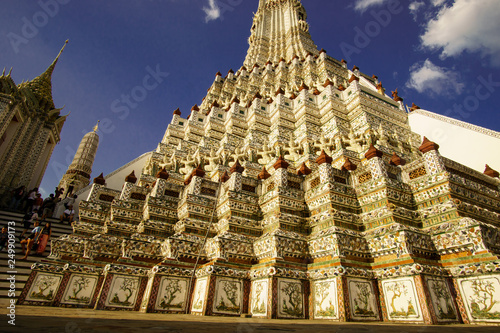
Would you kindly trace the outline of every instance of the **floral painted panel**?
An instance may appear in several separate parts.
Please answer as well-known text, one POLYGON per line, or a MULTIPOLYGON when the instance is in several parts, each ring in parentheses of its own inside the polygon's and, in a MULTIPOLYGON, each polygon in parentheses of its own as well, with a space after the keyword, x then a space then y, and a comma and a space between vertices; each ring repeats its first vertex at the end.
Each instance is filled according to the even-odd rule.
POLYGON ((139 281, 139 277, 117 275, 113 277, 113 278, 106 302, 107 307, 134 308, 137 299, 138 293, 139 281))
POLYGON ((279 317, 286 318, 304 318, 304 297, 302 283, 301 281, 280 279, 278 283, 278 313, 279 317))
POLYGON ((208 282, 208 277, 204 277, 206 278, 198 279, 196 282, 195 286, 193 302, 191 311, 194 312, 203 312, 204 305, 208 282))
POLYGON ((413 278, 402 278, 400 279, 388 280, 382 282, 388 316, 390 320, 399 321, 422 321, 422 315, 419 302, 415 288, 413 278))
POLYGON ((168 277, 163 277, 160 282, 157 301, 156 300, 155 310, 166 311, 174 311, 185 312, 186 307, 189 279, 185 279, 168 277))
POLYGON ((432 277, 427 277, 426 279, 430 295, 432 301, 432 305, 438 321, 458 321, 457 311, 456 310, 449 287, 445 279, 432 277))
POLYGON ((267 316, 268 300, 268 295, 269 281, 266 279, 262 280, 257 280, 252 282, 251 308, 251 312, 254 317, 263 317, 267 316))
POLYGON ((213 306, 213 313, 236 314, 241 314, 242 304, 242 284, 239 280, 219 278, 217 279, 214 303, 213 306))
POLYGON ((61 302, 63 304, 91 305, 90 304, 94 295, 98 280, 98 278, 94 276, 73 274, 71 277, 67 286, 61 302))
POLYGON ((26 301, 45 302, 49 302, 53 301, 54 297, 62 279, 62 275, 54 275, 52 274, 38 273, 26 297, 26 301))
POLYGON ((465 304, 467 312, 471 321, 479 321, 500 322, 500 276, 496 275, 497 276, 485 276, 460 279, 458 281, 465 304))
POLYGON ((378 310, 374 291, 372 282, 368 280, 358 279, 349 279, 348 284, 350 300, 350 306, 351 312, 353 319, 360 320, 378 320, 379 318, 378 310))
POLYGON ((318 319, 338 319, 338 308, 337 287, 337 283, 336 279, 332 279, 328 280, 323 280, 314 282, 313 287, 314 311, 314 317, 318 319))

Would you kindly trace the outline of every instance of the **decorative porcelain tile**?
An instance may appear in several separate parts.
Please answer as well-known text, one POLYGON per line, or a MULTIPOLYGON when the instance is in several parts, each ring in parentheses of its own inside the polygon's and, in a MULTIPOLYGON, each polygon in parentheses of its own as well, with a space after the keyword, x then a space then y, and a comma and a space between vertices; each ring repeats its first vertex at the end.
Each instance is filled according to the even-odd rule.
POLYGON ((216 283, 216 287, 213 305, 213 313, 230 314, 241 314, 242 306, 242 301, 243 297, 242 292, 242 282, 234 279, 218 278, 216 283))
POLYGON ((48 274, 44 273, 38 273, 26 297, 26 301, 43 302, 49 302, 53 301, 57 290, 60 284, 62 279, 61 275, 48 274))
POLYGON ((466 306, 467 313, 471 322, 500 322, 500 275, 491 275, 489 276, 480 276, 458 279, 459 288, 466 306))
POLYGON ((266 317, 268 312, 268 300, 269 284, 269 280, 265 279, 261 279, 263 280, 258 280, 252 281, 252 287, 251 285, 252 290, 251 299, 251 313, 253 317, 266 317))
POLYGON ((312 289, 313 295, 314 318, 319 319, 337 319, 339 318, 337 290, 337 279, 331 279, 327 280, 314 281, 312 289))
POLYGON ((304 301, 303 286, 301 281, 284 279, 278 279, 278 318, 304 318, 304 301))
POLYGON ((105 305, 106 307, 129 308, 134 308, 137 298, 138 294, 139 282, 139 277, 130 276, 122 275, 115 275, 112 280, 107 299, 105 305))
POLYGON ((194 292, 193 301, 191 309, 192 312, 203 312, 208 286, 208 277, 203 277, 205 278, 197 279, 194 292))
POLYGON ((450 289, 446 280, 442 278, 426 277, 426 281, 428 286, 428 290, 431 298, 432 304, 436 317, 439 322, 458 321, 457 311, 455 307, 454 303, 450 289))
POLYGON ((372 281, 368 280, 358 279, 348 279, 348 285, 350 304, 351 315, 353 319, 358 320, 378 320, 379 318, 377 303, 372 281))
POLYGON ((388 315, 390 320, 397 321, 422 321, 423 319, 420 309, 420 303, 418 299, 413 278, 403 278, 384 281, 382 283, 388 315))
POLYGON ((98 281, 98 277, 94 276, 87 275, 73 274, 70 278, 61 302, 63 304, 90 305, 90 304, 95 293, 95 291, 98 281))
POLYGON ((158 293, 158 297, 155 306, 155 310, 166 311, 173 311, 184 312, 186 308, 186 304, 188 292, 189 279, 176 278, 170 277, 162 277, 160 283, 158 293))

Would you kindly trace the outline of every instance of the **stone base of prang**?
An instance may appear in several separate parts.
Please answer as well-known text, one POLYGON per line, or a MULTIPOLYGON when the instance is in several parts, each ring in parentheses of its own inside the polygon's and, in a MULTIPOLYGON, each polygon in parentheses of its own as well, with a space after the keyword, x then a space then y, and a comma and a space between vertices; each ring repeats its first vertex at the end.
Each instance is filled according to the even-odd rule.
POLYGON ((451 272, 445 269, 418 264, 403 265, 388 269, 372 270, 339 266, 306 271, 280 267, 279 263, 257 269, 245 270, 218 263, 208 263, 197 269, 193 288, 190 287, 193 265, 176 262, 168 262, 157 265, 150 269, 121 265, 109 264, 102 268, 73 264, 62 265, 55 263, 35 264, 17 304, 60 307, 91 308, 102 310, 118 310, 157 313, 190 313, 194 315, 219 316, 238 316, 248 314, 256 318, 279 319, 325 319, 343 322, 402 322, 428 324, 485 323, 500 323, 500 313, 493 310, 500 295, 500 261, 480 264, 463 265, 451 272))

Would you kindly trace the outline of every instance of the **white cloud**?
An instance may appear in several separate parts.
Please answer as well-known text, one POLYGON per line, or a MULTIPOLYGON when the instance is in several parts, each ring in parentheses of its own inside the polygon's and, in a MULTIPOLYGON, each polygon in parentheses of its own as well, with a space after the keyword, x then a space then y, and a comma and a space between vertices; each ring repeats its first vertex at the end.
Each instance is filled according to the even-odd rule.
MULTIPOLYGON (((427 23, 426 29, 425 33, 421 36, 422 46, 434 50, 442 50, 441 55, 442 59, 452 56, 459 56, 463 51, 472 52, 478 52, 484 57, 491 57, 493 65, 500 66, 500 5, 498 0, 455 0, 452 5, 444 5, 439 11, 434 18, 427 23)), ((433 0, 433 4, 438 6, 443 4, 443 0, 433 0)))
POLYGON ((422 1, 412 1, 409 5, 410 14, 414 17, 414 21, 415 19, 416 21, 418 12, 424 7, 425 7, 425 3, 422 1))
POLYGON ((441 95, 445 95, 449 96, 458 95, 462 93, 465 86, 460 79, 460 74, 452 70, 434 65, 429 59, 422 62, 414 64, 410 69, 410 78, 406 84, 407 87, 417 90, 420 93, 428 93, 432 96, 441 95))
POLYGON ((384 4, 385 3, 389 1, 387 0, 356 0, 355 7, 354 6, 355 10, 357 10, 363 12, 367 10, 370 7, 384 4))
POLYGON ((205 22, 207 22, 218 19, 220 17, 221 13, 220 9, 216 3, 216 0, 209 0, 209 7, 205 7, 205 6, 201 9, 206 13, 205 22))
POLYGON ((433 0, 431 1, 433 5, 437 7, 442 5, 444 4, 446 0, 433 0))

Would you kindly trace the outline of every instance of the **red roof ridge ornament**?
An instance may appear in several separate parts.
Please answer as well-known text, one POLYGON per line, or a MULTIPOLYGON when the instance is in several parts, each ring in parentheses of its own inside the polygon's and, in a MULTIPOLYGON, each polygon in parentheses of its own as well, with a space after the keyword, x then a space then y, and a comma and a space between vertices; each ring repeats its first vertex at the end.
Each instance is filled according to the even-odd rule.
POLYGON ((309 90, 309 88, 303 81, 302 84, 299 89, 299 92, 303 90, 309 90))
POLYGON ((309 168, 307 166, 305 162, 303 162, 298 171, 298 175, 301 176, 303 175, 306 176, 312 173, 312 170, 309 168))
POLYGON ((133 170, 127 177, 126 175, 125 182, 126 182, 134 184, 137 182, 137 177, 135 175, 135 171, 133 170))
POLYGON ((325 50, 322 48, 319 53, 319 54, 326 53, 327 53, 326 50, 325 50))
POLYGON ((348 82, 351 83, 354 81, 358 81, 358 83, 360 79, 356 75, 352 74, 348 82))
POLYGON ((355 171, 357 169, 357 165, 356 165, 350 161, 351 160, 347 157, 345 162, 341 169, 343 171, 355 171))
POLYGON ((383 152, 374 147, 373 143, 372 145, 371 143, 370 147, 366 153, 365 156, 367 160, 370 160, 376 157, 381 158, 383 157, 383 152))
POLYGON ((282 155, 280 155, 280 156, 276 162, 275 162, 273 166, 276 170, 281 169, 287 169, 289 165, 289 163, 284 159, 282 155))
POLYGON ((392 91, 392 96, 394 101, 399 102, 403 102, 403 98, 401 98, 398 94, 398 90, 396 87, 395 91, 392 91))
POLYGON ((233 173, 238 173, 242 174, 245 169, 239 162, 238 158, 236 161, 230 169, 230 172, 233 173))
POLYGON ((285 91, 280 87, 276 92, 275 95, 276 96, 280 94, 285 95, 285 91))
POLYGON ((165 168, 163 168, 157 173, 156 178, 157 178, 165 180, 168 180, 169 176, 169 175, 165 168))
POLYGON ((354 66, 352 70, 353 72, 358 70, 359 72, 359 67, 355 65, 354 66))
POLYGON ((230 178, 227 172, 226 170, 221 177, 220 180, 223 183, 227 182, 230 178))
POLYGON ((173 113, 173 115, 176 115, 181 116, 181 112, 179 108, 177 108, 173 113))
POLYGON ((197 104, 195 104, 191 109, 191 111, 200 111, 200 110, 197 104))
POLYGON ((316 160, 316 162, 318 165, 327 164, 331 164, 333 160, 324 150, 322 150, 319 156, 316 160))
POLYGON ((487 164, 486 163, 486 167, 484 173, 486 175, 495 178, 499 178, 500 174, 499 172, 493 169, 487 164))
POLYGON ((268 171, 267 171, 265 167, 264 166, 262 170, 259 174, 257 178, 259 179, 257 180, 265 180, 271 177, 271 173, 270 175, 268 171))
POLYGON ((420 151, 424 154, 428 152, 433 150, 438 151, 440 146, 436 143, 429 140, 424 136, 423 142, 421 146, 419 148, 420 151))
POLYGON ((94 178, 93 183, 96 184, 104 186, 106 182, 105 183, 105 179, 102 172, 98 177, 94 178))
POLYGON ((184 182, 185 185, 189 185, 193 177, 196 176, 202 178, 205 176, 205 172, 201 166, 201 164, 199 164, 192 172, 189 176, 184 182))
POLYGON ((391 165, 398 166, 404 166, 406 164, 406 160, 405 160, 397 155, 396 152, 394 152, 391 158, 390 163, 391 165))
POLYGON ((333 86, 333 81, 332 83, 328 77, 327 79, 323 85, 324 89, 325 88, 329 86, 333 86))
POLYGON ((341 83, 338 88, 339 91, 345 91, 346 89, 341 83))
POLYGON ((412 103, 412 105, 410 109, 410 112, 412 112, 416 110, 421 109, 421 108, 414 103, 412 103))

